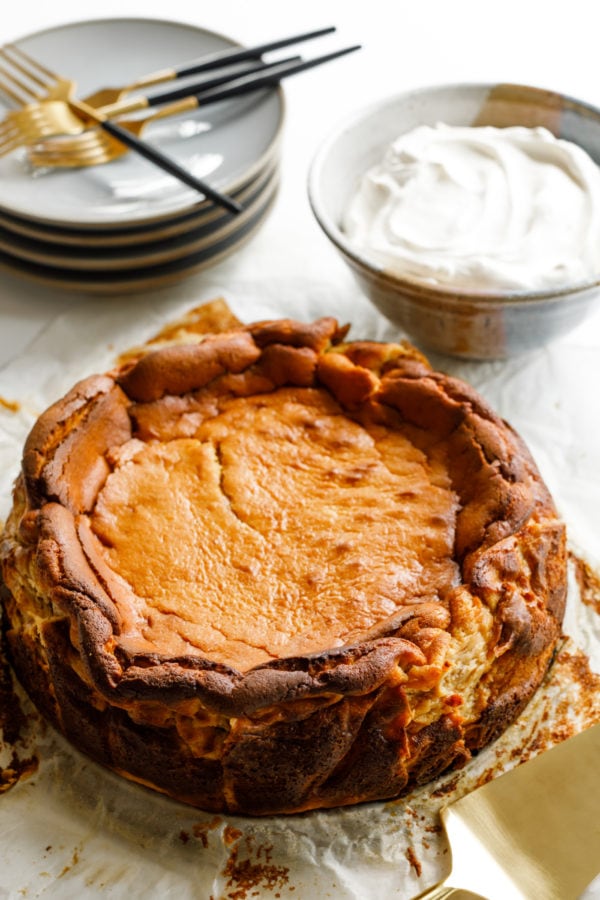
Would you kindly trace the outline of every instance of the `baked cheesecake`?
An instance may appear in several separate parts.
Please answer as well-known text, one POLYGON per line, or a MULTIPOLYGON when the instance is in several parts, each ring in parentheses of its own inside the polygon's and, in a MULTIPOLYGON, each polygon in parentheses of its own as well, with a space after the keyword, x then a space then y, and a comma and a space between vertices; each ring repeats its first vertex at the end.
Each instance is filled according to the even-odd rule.
POLYGON ((286 320, 262 322, 163 344, 132 355, 108 374, 86 378, 41 416, 27 439, 11 512, 0 543, 6 640, 15 672, 41 711, 77 748, 126 777, 202 809, 259 815, 294 812, 394 797, 462 763, 504 731, 526 705, 546 673, 560 633, 566 593, 565 528, 524 443, 469 385, 434 370, 410 345, 349 340, 333 317, 307 324, 286 320))

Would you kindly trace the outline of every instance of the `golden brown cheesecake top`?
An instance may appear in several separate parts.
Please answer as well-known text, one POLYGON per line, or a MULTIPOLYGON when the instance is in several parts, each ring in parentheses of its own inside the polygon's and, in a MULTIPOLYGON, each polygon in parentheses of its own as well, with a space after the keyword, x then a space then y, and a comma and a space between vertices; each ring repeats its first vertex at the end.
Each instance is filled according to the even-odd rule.
POLYGON ((0 549, 7 587, 17 599, 24 628, 37 630, 43 618, 68 624, 77 671, 103 696, 124 705, 197 701, 222 714, 238 716, 279 702, 326 694, 368 693, 389 678, 431 687, 444 681, 451 694, 472 669, 462 664, 461 641, 479 649, 475 679, 497 658, 506 661, 506 696, 512 695, 509 647, 522 658, 534 650, 550 619, 559 620, 564 606, 564 529, 525 445, 468 385, 433 370, 414 348, 402 345, 344 341, 345 333, 332 318, 307 324, 284 320, 264 322, 135 355, 110 374, 85 379, 39 418, 27 441, 13 508, 0 549))
POLYGON ((457 502, 446 472, 433 464, 405 435, 373 422, 361 423, 348 416, 326 390, 311 388, 283 388, 257 397, 221 397, 213 414, 198 424, 193 435, 145 442, 135 439, 124 445, 91 513, 91 528, 101 541, 106 562, 132 590, 121 594, 120 612, 133 631, 120 639, 163 654, 200 654, 242 670, 269 660, 340 646, 410 602, 441 599, 460 579, 453 553, 457 502))

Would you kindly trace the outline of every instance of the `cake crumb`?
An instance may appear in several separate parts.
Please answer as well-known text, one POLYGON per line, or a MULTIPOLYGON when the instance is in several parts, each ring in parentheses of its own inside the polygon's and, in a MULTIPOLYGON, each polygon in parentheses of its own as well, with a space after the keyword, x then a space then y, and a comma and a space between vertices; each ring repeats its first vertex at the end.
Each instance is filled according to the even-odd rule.
POLYGON ((228 825, 224 831, 223 838, 224 842, 228 847, 238 841, 243 836, 243 832, 238 829, 228 825))
POLYGON ((575 576, 579 587, 581 599, 584 604, 593 608, 596 613, 600 614, 600 572, 596 571, 584 560, 570 552, 569 557, 575 571, 575 576))
POLYGON ((202 845, 206 849, 208 846, 208 833, 216 829, 221 824, 222 820, 220 816, 215 816, 213 819, 206 823, 198 823, 193 826, 193 835, 202 845))
POLYGON ((261 862, 261 857, 267 860, 271 860, 272 845, 260 845, 256 848, 253 859, 250 851, 251 844, 246 840, 245 853, 245 858, 241 858, 243 846, 238 843, 232 849, 227 863, 222 873, 227 880, 222 900, 244 900, 255 895, 255 891, 258 887, 264 891, 271 891, 276 898, 281 896, 281 892, 284 888, 289 887, 289 868, 269 862, 261 862))
POLYGON ((460 778, 458 774, 448 780, 432 791, 432 796, 437 798, 453 792, 455 790, 460 778))
POLYGON ((0 395, 0 407, 15 413, 19 412, 21 408, 21 404, 15 401, 8 400, 0 395))
POLYGON ((409 846, 406 851, 405 855, 410 865, 414 870, 417 876, 420 877, 422 873, 422 866, 412 846, 409 846))
POLYGON ((59 879, 70 872, 79 862, 80 858, 80 847, 75 847, 73 851, 72 857, 70 863, 66 865, 56 878, 59 879))

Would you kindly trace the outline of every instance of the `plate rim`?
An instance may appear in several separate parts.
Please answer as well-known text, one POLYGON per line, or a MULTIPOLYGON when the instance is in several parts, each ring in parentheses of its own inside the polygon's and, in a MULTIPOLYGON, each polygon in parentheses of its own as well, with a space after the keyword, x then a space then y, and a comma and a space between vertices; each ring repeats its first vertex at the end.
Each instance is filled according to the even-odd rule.
MULTIPOLYGON (((143 267, 138 270, 134 269, 129 271, 138 273, 138 277, 120 281, 95 281, 91 273, 72 273, 84 276, 80 281, 63 279, 35 271, 23 261, 13 260, 20 265, 18 269, 9 262, 0 257, 0 271, 5 273, 16 279, 38 284, 39 286, 87 295, 104 296, 120 294, 129 295, 150 290, 156 290, 184 280, 197 272, 215 265, 245 244, 265 221, 273 207, 278 195, 280 184, 279 172, 275 171, 273 179, 269 184, 262 203, 247 224, 248 228, 237 240, 233 240, 222 249, 196 263, 185 264, 186 257, 172 262, 181 263, 181 267, 174 271, 153 276, 151 268, 143 267)), ((196 251, 191 257, 198 256, 196 251)))
MULTIPOLYGON (((123 246, 134 246, 142 243, 162 240, 207 224, 218 221, 228 214, 226 210, 216 207, 204 213, 189 213, 165 222, 153 225, 118 228, 104 231, 94 230, 63 229, 44 225, 45 231, 38 230, 40 223, 31 222, 27 219, 0 211, 0 228, 19 236, 47 244, 52 247, 91 249, 95 247, 104 248, 123 246)), ((269 159, 263 168, 245 182, 234 195, 237 199, 262 177, 264 171, 278 164, 276 153, 274 159, 269 159)))
MULTIPOLYGON (((116 257, 94 261, 80 252, 81 248, 71 248, 71 259, 60 257, 60 251, 53 262, 51 253, 44 256, 42 250, 40 256, 36 259, 36 251, 6 246, 4 236, 0 235, 0 252, 24 264, 42 265, 65 271, 70 269, 73 273, 100 272, 116 272, 154 265, 153 256, 160 257, 160 264, 170 262, 205 249, 241 228, 254 213, 278 176, 278 166, 274 165, 264 169, 263 173, 240 195, 240 200, 247 199, 249 203, 238 216, 226 215, 219 220, 217 226, 198 236, 193 235, 205 227, 205 222, 174 237, 183 241, 181 246, 165 250, 160 239, 156 241, 137 245, 138 248, 145 247, 145 253, 138 252, 136 256, 116 257)), ((118 245, 107 250, 118 250, 118 245)), ((136 244, 132 249, 136 250, 136 244)))

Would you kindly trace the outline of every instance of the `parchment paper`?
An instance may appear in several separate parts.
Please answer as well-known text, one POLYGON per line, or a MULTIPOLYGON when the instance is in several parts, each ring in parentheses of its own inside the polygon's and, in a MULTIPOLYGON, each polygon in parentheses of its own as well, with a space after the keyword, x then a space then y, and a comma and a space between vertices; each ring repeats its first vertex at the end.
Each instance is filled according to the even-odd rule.
MULTIPOLYGON (((499 363, 462 363, 448 358, 430 357, 434 365, 470 381, 522 435, 528 443, 568 525, 572 555, 565 637, 546 682, 522 716, 502 738, 457 773, 452 773, 399 800, 286 817, 255 819, 203 813, 131 784, 83 757, 46 726, 20 693, 24 718, 17 740, 0 742, 0 767, 6 771, 35 757, 37 768, 0 795, 0 898, 40 897, 189 898, 244 900, 251 898, 409 899, 437 880, 450 868, 448 847, 437 816, 442 805, 600 719, 600 649, 600 584, 594 573, 600 569, 600 427, 598 392, 600 388, 600 311, 574 334, 529 356, 499 363)), ((145 297, 76 302, 0 372, 0 521, 10 506, 11 485, 18 471, 23 441, 37 415, 83 376, 109 368, 119 353, 151 336, 171 319, 204 300, 223 295, 241 320, 288 315, 305 320, 328 313, 353 323, 351 337, 399 339, 399 331, 385 322, 357 292, 343 285, 279 281, 258 287, 254 282, 204 283, 202 295, 184 290, 145 297)), ((499 897, 490 883, 489 900, 509 900, 505 892, 499 897)))

